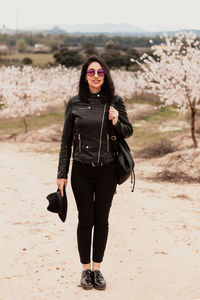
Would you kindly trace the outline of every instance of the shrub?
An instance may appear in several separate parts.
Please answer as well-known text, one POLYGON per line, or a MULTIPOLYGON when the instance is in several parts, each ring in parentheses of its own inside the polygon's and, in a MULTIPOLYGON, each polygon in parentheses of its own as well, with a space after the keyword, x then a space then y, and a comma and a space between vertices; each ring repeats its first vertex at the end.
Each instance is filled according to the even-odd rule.
POLYGON ((80 55, 80 51, 76 50, 71 50, 66 47, 62 47, 58 52, 54 54, 55 62, 65 66, 68 67, 74 67, 78 66, 83 62, 83 58, 81 54, 80 55))
POLYGON ((138 157, 145 158, 161 157, 169 153, 175 152, 177 150, 175 146, 173 146, 171 142, 168 140, 162 140, 158 142, 154 142, 147 146, 141 150, 136 152, 136 154, 138 157))
POLYGON ((26 65, 30 65, 34 62, 33 61, 30 57, 25 57, 22 59, 22 63, 26 65))
POLYGON ((168 155, 165 164, 164 162, 163 168, 161 171, 156 174, 155 179, 166 181, 181 182, 200 182, 200 151, 198 148, 196 149, 185 150, 168 155))

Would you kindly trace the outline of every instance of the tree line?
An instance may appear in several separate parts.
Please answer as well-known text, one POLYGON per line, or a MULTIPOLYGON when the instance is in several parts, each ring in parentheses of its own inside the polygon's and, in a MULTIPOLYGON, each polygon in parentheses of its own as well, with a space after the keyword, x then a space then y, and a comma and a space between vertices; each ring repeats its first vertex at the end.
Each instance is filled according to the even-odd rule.
MULTIPOLYGON (((126 46, 120 46, 116 44, 109 43, 105 46, 103 50, 98 50, 92 42, 87 42, 85 41, 82 45, 81 51, 78 49, 71 49, 67 47, 62 47, 54 53, 54 58, 56 63, 63 65, 67 67, 77 67, 82 64, 86 57, 89 55, 95 54, 101 56, 106 62, 109 67, 114 69, 117 68, 117 69, 122 68, 128 70, 137 71, 140 69, 138 65, 130 61, 131 58, 135 59, 139 59, 141 55, 135 48, 126 46)), ((152 56, 154 56, 152 51, 149 47, 149 50, 145 52, 152 56)))
MULTIPOLYGON (((89 36, 84 35, 62 34, 49 34, 45 35, 42 33, 33 34, 23 33, 16 33, 15 35, 5 34, 0 34, 0 44, 5 44, 10 47, 16 47, 18 39, 23 39, 28 46, 33 46, 36 44, 44 44, 50 47, 51 51, 52 52, 58 49, 62 46, 75 47, 81 47, 82 44, 86 42, 91 42, 97 47, 104 47, 108 43, 112 42, 113 44, 117 44, 118 46, 137 47, 150 47, 149 41, 150 37, 142 36, 125 36, 125 37, 118 35, 111 37, 104 34, 95 35, 89 36)), ((151 38, 155 44, 159 44, 161 42, 161 38, 158 36, 151 38)))

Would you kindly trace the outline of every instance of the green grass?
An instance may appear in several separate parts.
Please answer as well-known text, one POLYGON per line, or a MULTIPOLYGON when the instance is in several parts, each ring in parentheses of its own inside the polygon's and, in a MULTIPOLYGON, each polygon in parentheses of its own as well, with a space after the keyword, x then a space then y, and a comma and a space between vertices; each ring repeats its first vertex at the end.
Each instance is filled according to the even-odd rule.
POLYGON ((161 121, 167 119, 171 117, 178 116, 179 114, 176 109, 172 106, 165 106, 167 107, 162 107, 157 111, 156 112, 142 118, 142 120, 149 122, 156 122, 161 121))
MULTIPOLYGON (((28 124, 28 131, 41 128, 57 123, 62 123, 64 120, 64 110, 60 110, 47 114, 42 114, 39 116, 34 116, 26 119, 26 120, 28 124)), ((24 124, 23 120, 8 120, 4 121, 0 121, 0 135, 8 135, 17 134, 23 132, 24 132, 24 124)))
POLYGON ((145 99, 140 100, 134 99, 126 99, 124 100, 126 105, 131 106, 133 104, 148 104, 153 106, 157 106, 161 104, 160 103, 158 104, 159 103, 153 100, 147 99, 149 100, 143 100, 145 99))
POLYGON ((25 57, 28 57, 32 59, 33 63, 33 65, 42 67, 46 65, 46 64, 50 62, 53 63, 54 61, 53 54, 49 53, 18 53, 20 54, 6 55, 2 55, 2 59, 6 59, 13 60, 17 58, 21 60, 25 57))
POLYGON ((153 113, 147 116, 142 118, 139 122, 140 123, 141 121, 145 121, 140 127, 134 126, 134 124, 133 123, 134 131, 133 136, 129 139, 129 143, 131 147, 134 151, 138 151, 154 142, 159 142, 165 139, 168 139, 177 135, 180 134, 180 131, 172 131, 160 132, 158 131, 158 127, 164 122, 173 121, 177 122, 183 120, 185 120, 185 116, 180 113, 172 106, 169 106, 165 107, 161 107, 160 109, 153 113))

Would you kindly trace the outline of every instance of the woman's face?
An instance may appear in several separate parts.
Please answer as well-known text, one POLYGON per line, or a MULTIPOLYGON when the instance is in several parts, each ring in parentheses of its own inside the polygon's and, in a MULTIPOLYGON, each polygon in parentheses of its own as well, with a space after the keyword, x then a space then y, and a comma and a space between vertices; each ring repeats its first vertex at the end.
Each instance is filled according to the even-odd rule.
POLYGON ((89 88, 92 93, 98 93, 101 89, 102 84, 103 86, 104 80, 104 71, 102 70, 102 66, 97 62, 92 62, 88 67, 86 74, 86 79, 88 82, 89 88))

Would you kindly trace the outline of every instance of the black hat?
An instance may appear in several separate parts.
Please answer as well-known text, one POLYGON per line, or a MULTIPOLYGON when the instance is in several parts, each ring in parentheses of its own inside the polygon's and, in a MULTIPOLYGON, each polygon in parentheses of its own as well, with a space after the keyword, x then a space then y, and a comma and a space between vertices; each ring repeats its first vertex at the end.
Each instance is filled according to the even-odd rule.
POLYGON ((50 212, 58 213, 59 216, 62 221, 65 222, 67 211, 67 199, 65 187, 64 185, 63 190, 63 196, 62 198, 61 192, 58 188, 57 191, 57 192, 49 194, 46 198, 49 200, 49 204, 47 208, 47 210, 52 211, 50 212))

